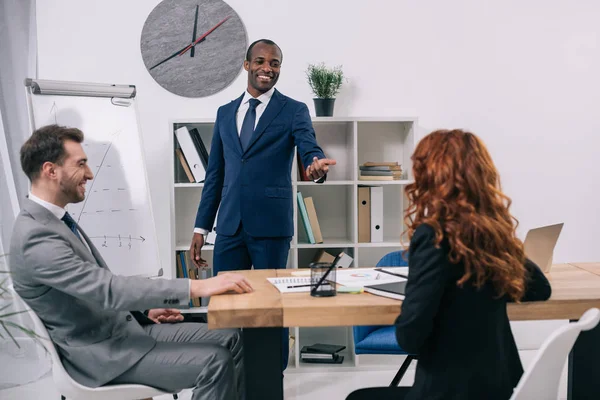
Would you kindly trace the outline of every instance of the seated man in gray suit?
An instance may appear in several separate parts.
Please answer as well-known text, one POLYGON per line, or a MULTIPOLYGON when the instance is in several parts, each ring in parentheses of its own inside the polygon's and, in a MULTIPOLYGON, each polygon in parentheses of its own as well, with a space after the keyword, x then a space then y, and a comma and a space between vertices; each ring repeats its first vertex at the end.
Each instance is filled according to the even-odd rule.
POLYGON ((89 387, 121 383, 138 383, 174 392, 187 387, 194 387, 192 399, 236 399, 244 396, 242 348, 240 333, 236 330, 209 331, 204 323, 172 323, 184 319, 175 309, 154 309, 166 304, 185 307, 191 297, 204 297, 231 291, 240 293, 251 292, 252 288, 242 275, 230 273, 204 280, 175 279, 171 280, 113 275, 88 237, 64 209, 67 204, 80 202, 84 199, 86 182, 93 178, 82 147, 83 133, 78 129, 50 125, 36 130, 21 148, 21 166, 31 182, 31 192, 15 222, 11 243, 10 265, 15 289, 45 324, 68 372, 76 381, 89 387), (127 311, 150 309, 146 314, 127 311))

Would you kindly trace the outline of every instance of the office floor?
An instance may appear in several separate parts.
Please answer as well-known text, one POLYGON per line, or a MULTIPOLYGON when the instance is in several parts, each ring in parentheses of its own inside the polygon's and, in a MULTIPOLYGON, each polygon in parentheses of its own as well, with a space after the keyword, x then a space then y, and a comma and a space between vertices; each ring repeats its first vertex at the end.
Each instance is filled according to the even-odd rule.
MULTIPOLYGON (((359 388, 373 386, 385 386, 390 382, 396 371, 389 371, 310 373, 295 373, 287 374, 284 380, 285 400, 313 400, 317 399, 342 400, 352 391, 359 388)), ((0 400, 59 400, 60 396, 54 387, 51 376, 47 375, 37 382, 16 388, 0 390, 0 400)), ((187 390, 180 394, 179 399, 184 400, 191 400, 191 391, 187 390)), ((170 396, 155 397, 154 400, 173 400, 170 396)), ((407 374, 407 383, 412 380, 412 375, 410 370, 407 374)))
MULTIPOLYGON (((392 370, 377 371, 329 372, 308 373, 304 372, 286 374, 284 382, 285 400, 313 400, 317 399, 344 400, 349 393, 359 388, 388 385, 396 371, 392 370)), ((37 382, 16 388, 0 390, 0 400, 60 400, 59 394, 55 389, 50 375, 46 375, 37 382)), ((414 377, 414 368, 410 368, 401 383, 402 386, 411 384, 414 377)), ((566 382, 563 378, 560 392, 562 400, 566 400, 566 382)), ((180 394, 179 399, 184 400, 191 400, 191 391, 187 390, 180 394)), ((172 400, 171 396, 161 396, 153 400, 172 400)))

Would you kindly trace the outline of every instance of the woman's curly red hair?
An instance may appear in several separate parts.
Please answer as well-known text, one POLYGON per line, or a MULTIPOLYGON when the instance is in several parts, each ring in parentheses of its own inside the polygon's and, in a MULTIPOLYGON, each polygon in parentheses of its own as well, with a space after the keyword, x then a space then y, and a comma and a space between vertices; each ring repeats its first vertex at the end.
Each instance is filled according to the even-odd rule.
POLYGON ((412 157, 414 181, 405 188, 409 203, 405 217, 408 236, 412 237, 416 227, 424 223, 433 227, 436 233, 436 245, 440 244, 444 237, 448 239, 450 247, 449 259, 453 263, 464 263, 465 273, 456 283, 460 286, 471 280, 477 288, 491 281, 499 296, 507 295, 518 302, 524 294, 526 273, 523 243, 516 236, 518 221, 508 212, 512 201, 502 192, 499 176, 488 151, 482 141, 472 133, 459 130, 438 130, 424 137, 419 143, 412 157))

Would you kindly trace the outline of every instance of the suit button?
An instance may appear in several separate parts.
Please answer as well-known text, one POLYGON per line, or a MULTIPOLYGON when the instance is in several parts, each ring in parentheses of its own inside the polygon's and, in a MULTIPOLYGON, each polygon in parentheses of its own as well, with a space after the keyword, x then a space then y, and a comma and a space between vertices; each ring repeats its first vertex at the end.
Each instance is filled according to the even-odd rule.
POLYGON ((244 163, 246 162, 246 159, 243 159, 241 160, 243 164, 244 163))
POLYGON ((131 315, 127 315, 126 318, 127 321, 131 321, 132 320, 132 316, 131 315))

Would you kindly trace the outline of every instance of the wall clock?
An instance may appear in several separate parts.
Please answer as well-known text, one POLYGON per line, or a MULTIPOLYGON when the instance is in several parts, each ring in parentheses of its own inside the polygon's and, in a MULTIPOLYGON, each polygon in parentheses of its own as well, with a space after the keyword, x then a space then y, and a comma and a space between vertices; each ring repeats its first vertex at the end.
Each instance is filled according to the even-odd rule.
POLYGON ((231 84, 241 71, 248 43, 246 31, 241 19, 233 9, 222 0, 164 0, 155 7, 146 19, 141 36, 141 53, 146 68, 155 81, 165 89, 175 94, 186 97, 204 97, 217 93, 231 84))

